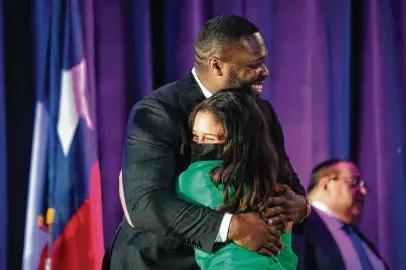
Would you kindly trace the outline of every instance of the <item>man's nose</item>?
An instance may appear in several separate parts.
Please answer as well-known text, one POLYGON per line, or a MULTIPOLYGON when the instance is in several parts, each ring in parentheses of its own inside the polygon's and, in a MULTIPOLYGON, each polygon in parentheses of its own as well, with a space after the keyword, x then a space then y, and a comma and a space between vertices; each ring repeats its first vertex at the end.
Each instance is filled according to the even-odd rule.
POLYGON ((359 193, 360 192, 363 196, 367 195, 367 191, 368 192, 366 188, 364 187, 360 187, 359 193))
POLYGON ((262 68, 260 72, 261 77, 265 78, 264 79, 268 77, 269 76, 269 72, 265 64, 264 65, 263 63, 262 68))

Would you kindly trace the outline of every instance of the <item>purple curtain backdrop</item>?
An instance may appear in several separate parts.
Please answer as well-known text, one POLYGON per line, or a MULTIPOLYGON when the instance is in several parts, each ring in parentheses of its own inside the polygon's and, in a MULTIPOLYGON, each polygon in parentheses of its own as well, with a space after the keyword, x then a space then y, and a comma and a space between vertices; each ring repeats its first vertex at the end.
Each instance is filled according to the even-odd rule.
MULTIPOLYGON (((6 269, 7 261, 7 202, 7 185, 6 170, 7 166, 6 161, 6 118, 5 114, 6 110, 5 82, 4 65, 5 65, 4 56, 4 46, 3 42, 0 42, 0 269, 6 269)), ((4 25, 3 2, 4 1, 0 0, 0 40, 3 40, 5 38, 3 25, 4 25)))
POLYGON ((108 1, 94 0, 93 14, 85 18, 94 22, 96 84, 98 105, 99 145, 103 193, 105 234, 106 244, 110 241, 115 230, 123 215, 118 196, 118 173, 120 169, 125 126, 130 108, 138 100, 158 86, 180 78, 193 66, 193 42, 204 22, 214 16, 227 13, 241 15, 251 20, 260 28, 270 53, 267 63, 271 75, 265 87, 263 96, 273 104, 283 126, 287 151, 303 185, 307 187, 310 170, 314 164, 328 158, 352 158, 359 163, 365 179, 373 188, 367 199, 365 213, 361 228, 376 245, 392 269, 399 269, 406 264, 406 247, 401 241, 406 239, 406 216, 404 210, 406 206, 406 162, 405 158, 406 94, 405 64, 406 58, 406 3, 401 0, 369 0, 361 1, 339 0, 311 0, 303 1, 281 0, 214 0, 128 1, 108 1), (360 11, 354 17, 355 7, 360 11))
POLYGON ((362 107, 359 132, 360 142, 358 149, 360 166, 365 178, 372 186, 371 198, 369 198, 366 207, 362 227, 378 246, 383 255, 389 262, 393 269, 403 269, 406 265, 406 249, 404 243, 406 239, 406 217, 405 213, 406 201, 406 181, 405 177, 406 161, 405 151, 406 111, 406 81, 405 77, 406 57, 406 1, 367 1, 364 12, 363 55, 362 89, 360 107, 362 107))

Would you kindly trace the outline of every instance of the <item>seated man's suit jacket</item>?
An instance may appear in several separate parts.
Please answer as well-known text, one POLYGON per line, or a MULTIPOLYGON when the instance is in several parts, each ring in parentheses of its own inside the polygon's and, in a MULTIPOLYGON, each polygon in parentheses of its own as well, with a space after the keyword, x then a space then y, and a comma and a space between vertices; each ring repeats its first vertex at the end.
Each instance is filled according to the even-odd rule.
MULTIPOLYGON (((311 213, 307 220, 304 228, 302 234, 293 236, 293 247, 294 251, 298 257, 298 270, 344 270, 346 269, 344 260, 341 254, 338 246, 333 236, 323 220, 318 213, 316 209, 313 206, 311 213)), ((389 269, 376 248, 369 240, 358 231, 357 232, 360 237, 368 246, 373 252, 385 265, 385 269, 389 269)))

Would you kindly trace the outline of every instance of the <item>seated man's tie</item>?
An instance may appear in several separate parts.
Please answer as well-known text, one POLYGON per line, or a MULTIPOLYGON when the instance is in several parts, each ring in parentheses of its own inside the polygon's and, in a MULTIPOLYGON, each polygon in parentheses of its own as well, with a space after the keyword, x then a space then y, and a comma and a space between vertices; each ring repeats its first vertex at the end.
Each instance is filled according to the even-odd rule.
POLYGON ((363 270, 372 270, 374 269, 370 261, 363 245, 363 242, 359 236, 353 229, 352 227, 348 225, 343 225, 343 230, 349 235, 351 240, 360 260, 361 264, 363 270))

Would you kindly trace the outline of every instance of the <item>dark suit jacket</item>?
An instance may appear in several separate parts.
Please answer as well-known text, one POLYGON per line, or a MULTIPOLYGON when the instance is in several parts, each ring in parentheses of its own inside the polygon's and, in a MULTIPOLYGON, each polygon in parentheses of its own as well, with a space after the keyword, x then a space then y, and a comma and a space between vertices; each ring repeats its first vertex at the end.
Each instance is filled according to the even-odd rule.
MULTIPOLYGON (((293 249, 298 257, 298 270, 345 270, 345 264, 338 247, 332 235, 322 219, 316 211, 313 208, 312 211, 306 222, 306 224, 301 235, 294 235, 293 240, 293 249)), ((379 258, 384 262, 386 269, 389 269, 381 257, 375 246, 358 231, 357 232, 360 237, 369 247, 375 254, 379 258)))
MULTIPOLYGON (((135 105, 130 115, 127 128, 123 161, 123 183, 128 212, 136 228, 131 228, 124 220, 115 236, 111 259, 111 269, 198 269, 194 259, 193 246, 211 253, 224 213, 192 205, 177 198, 174 193, 174 179, 190 165, 190 146, 192 135, 187 124, 187 116, 195 106, 205 98, 193 76, 190 72, 184 79, 164 86, 156 90, 135 105)), ((281 156, 286 156, 282 130, 275 113, 268 102, 261 100, 260 105, 267 118, 275 145, 281 156)), ((292 189, 300 195, 305 193, 296 175, 293 180, 292 189)))

